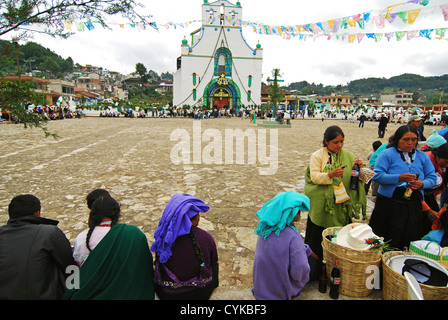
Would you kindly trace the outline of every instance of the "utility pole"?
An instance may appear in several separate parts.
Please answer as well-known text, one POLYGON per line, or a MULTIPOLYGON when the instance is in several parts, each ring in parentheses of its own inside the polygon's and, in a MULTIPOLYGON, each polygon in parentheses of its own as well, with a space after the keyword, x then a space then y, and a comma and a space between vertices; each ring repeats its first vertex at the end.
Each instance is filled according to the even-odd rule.
POLYGON ((16 53, 17 66, 18 72, 18 78, 20 81, 21 77, 20 67, 19 60, 19 39, 17 38, 13 38, 13 42, 15 43, 16 53))
POLYGON ((32 79, 33 77, 32 67, 31 63, 36 61, 35 60, 35 59, 30 58, 26 60, 24 60, 25 63, 29 63, 30 71, 32 79))

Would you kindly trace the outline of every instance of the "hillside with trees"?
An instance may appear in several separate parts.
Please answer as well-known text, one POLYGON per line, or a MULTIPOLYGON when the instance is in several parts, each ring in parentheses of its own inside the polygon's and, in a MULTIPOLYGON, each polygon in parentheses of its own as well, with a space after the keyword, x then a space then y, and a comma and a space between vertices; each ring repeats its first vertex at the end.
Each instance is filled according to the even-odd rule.
POLYGON ((6 75, 12 74, 16 75, 18 70, 17 61, 17 55, 18 55, 21 74, 27 73, 33 70, 39 70, 41 74, 40 75, 49 78, 62 78, 67 73, 73 72, 74 68, 74 62, 71 57, 64 59, 53 51, 34 42, 28 42, 25 44, 16 46, 9 41, 0 40, 0 57, 4 62, 8 61, 10 63, 0 63, 0 72, 6 75))
POLYGON ((290 84, 282 89, 289 91, 297 91, 304 95, 316 94, 319 95, 329 95, 332 93, 357 95, 368 96, 374 96, 379 98, 381 93, 390 93, 399 91, 400 89, 414 93, 415 103, 420 99, 424 99, 427 104, 448 103, 448 97, 448 74, 441 76, 436 76, 426 77, 415 74, 404 74, 392 77, 388 79, 384 78, 369 78, 354 80, 345 85, 329 86, 323 86, 322 84, 308 83, 307 81, 295 82, 290 84))

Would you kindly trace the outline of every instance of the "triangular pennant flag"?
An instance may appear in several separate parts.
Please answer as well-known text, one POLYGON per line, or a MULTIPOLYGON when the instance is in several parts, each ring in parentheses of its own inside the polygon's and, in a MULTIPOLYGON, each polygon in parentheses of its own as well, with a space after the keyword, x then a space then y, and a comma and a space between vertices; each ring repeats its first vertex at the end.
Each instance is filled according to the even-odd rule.
POLYGON ((406 33, 406 31, 396 31, 395 33, 397 41, 403 40, 402 39, 406 33))
POLYGON ((347 22, 350 26, 354 28, 355 26, 356 28, 356 21, 352 19, 349 19, 347 22))
POLYGON ((349 35, 348 39, 349 43, 353 43, 356 37, 356 34, 349 34, 349 35))
POLYGON ((414 30, 410 31, 407 31, 407 40, 411 40, 412 39, 417 35, 418 31, 419 30, 414 30))
POLYGON ((341 17, 340 24, 340 28, 345 29, 347 29, 348 25, 347 21, 348 19, 347 17, 343 17, 342 19, 341 17))
POLYGON ((367 12, 363 13, 363 20, 368 23, 370 19, 371 12, 367 12))
POLYGON ((402 19, 403 23, 407 23, 407 18, 408 12, 406 11, 402 11, 404 12, 398 12, 396 13, 398 17, 399 16, 402 19))
POLYGON ((431 39, 431 33, 435 30, 433 29, 422 29, 424 30, 420 30, 419 34, 421 37, 425 37, 429 39, 431 39))
POLYGON ((419 2, 420 5, 425 6, 429 3, 429 0, 423 0, 419 2))
POLYGON ((414 9, 416 10, 412 10, 408 11, 408 22, 409 24, 413 24, 417 18, 421 10, 422 9, 414 9))
POLYGON ((389 42, 391 38, 394 34, 394 32, 389 32, 384 34, 386 37, 389 42))
POLYGON ((327 21, 331 29, 332 31, 333 29, 335 24, 335 20, 329 20, 327 21))
POLYGON ((93 30, 94 28, 93 24, 90 22, 86 22, 84 23, 88 30, 93 30))
POLYGON ((389 18, 386 18, 391 25, 397 16, 397 15, 396 13, 392 13, 389 18))
POLYGON ((73 21, 64 21, 67 29, 70 30, 72 30, 72 27, 73 21))
POLYGON ((334 22, 334 26, 332 30, 334 32, 338 32, 340 25, 340 19, 336 19, 334 22))
POLYGON ((384 28, 385 24, 385 20, 383 16, 374 16, 374 18, 373 16, 375 23, 378 28, 384 28))
POLYGON ((375 36, 374 33, 366 33, 367 38, 374 39, 375 36))
POLYGON ((358 33, 357 36, 358 43, 360 43, 361 42, 365 35, 364 33, 358 33))
POLYGON ((361 14, 356 14, 358 15, 353 15, 352 18, 354 21, 359 21, 361 17, 361 14))
POLYGON ((397 4, 395 5, 394 5, 387 7, 387 11, 385 17, 387 19, 391 18, 391 11, 396 7, 401 5, 402 4, 397 4))
POLYGON ((382 37, 383 37, 383 33, 375 33, 375 42, 377 42, 381 41, 382 37))
POLYGON ((448 28, 439 28, 437 29, 436 30, 436 35, 441 38, 443 38, 445 35, 446 30, 448 30, 448 28))
POLYGON ((76 22, 75 24, 78 31, 80 32, 85 31, 85 26, 83 22, 76 22))
POLYGON ((356 21, 358 24, 358 25, 361 29, 365 29, 365 21, 361 19, 362 20, 356 21))
POLYGON ((442 4, 444 5, 440 5, 441 11, 442 9, 443 16, 445 21, 448 21, 448 4, 442 4))
POLYGON ((319 22, 315 24, 318 26, 324 33, 326 31, 324 29, 321 22, 319 22))

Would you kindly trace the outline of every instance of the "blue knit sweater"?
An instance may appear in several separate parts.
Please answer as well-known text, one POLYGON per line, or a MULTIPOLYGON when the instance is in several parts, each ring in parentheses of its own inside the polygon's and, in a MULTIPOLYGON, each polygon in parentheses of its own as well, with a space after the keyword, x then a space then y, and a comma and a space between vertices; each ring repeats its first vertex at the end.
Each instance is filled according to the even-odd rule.
MULTIPOLYGON (((373 180, 380 184, 378 193, 384 196, 391 198, 395 189, 400 186, 406 186, 405 182, 399 182, 399 175, 404 173, 419 174, 419 180, 423 181, 424 185, 423 189, 431 188, 431 187, 435 185, 437 178, 434 167, 429 158, 422 150, 416 150, 414 162, 409 164, 402 160, 400 154, 394 146, 390 148, 385 150, 380 153, 377 159, 374 170, 376 174, 373 178, 373 180)), ((423 190, 419 190, 421 191, 423 194, 423 190)))

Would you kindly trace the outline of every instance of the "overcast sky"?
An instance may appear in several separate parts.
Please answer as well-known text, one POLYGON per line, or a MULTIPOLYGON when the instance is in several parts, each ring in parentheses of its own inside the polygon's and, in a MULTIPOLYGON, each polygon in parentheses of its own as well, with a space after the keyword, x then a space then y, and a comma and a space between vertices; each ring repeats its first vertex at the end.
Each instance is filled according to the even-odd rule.
MULTIPOLYGON (((387 78, 405 73, 414 73, 427 76, 448 74, 448 32, 443 40, 430 40, 419 37, 409 40, 405 38, 398 42, 394 37, 389 41, 384 37, 378 42, 365 36, 360 43, 356 40, 352 43, 345 41, 321 37, 315 40, 294 38, 287 40, 278 36, 253 33, 253 27, 243 27, 243 34, 250 46, 255 47, 259 40, 264 50, 263 69, 263 80, 270 76, 273 68, 280 68, 285 84, 305 80, 311 83, 330 85, 345 84, 353 80, 371 77, 383 77, 387 78)), ((121 28, 113 25, 112 31, 102 30, 101 26, 90 31, 78 32, 66 41, 39 34, 33 40, 50 49, 64 58, 71 57, 74 61, 83 65, 89 64, 126 74, 135 71, 136 63, 141 62, 150 70, 158 72, 176 72, 176 58, 180 55, 182 39, 201 26, 200 22, 190 24, 187 28, 160 28, 160 32, 151 28, 141 31, 129 27, 121 28)), ((264 0, 241 0, 244 21, 257 22, 267 25, 279 25, 288 26, 322 22, 372 11, 372 16, 378 11, 402 2, 382 0, 315 0, 311 1, 285 0, 268 1, 264 0)), ((416 4, 406 4, 393 9, 391 13, 422 8, 421 13, 413 24, 405 24, 397 17, 393 23, 386 22, 385 28, 377 28, 373 22, 364 30, 353 28, 338 33, 374 32, 379 33, 448 27, 439 5, 448 3, 448 0, 431 0, 426 7, 416 4)), ((175 0, 165 1, 144 0, 145 10, 153 15, 153 20, 159 24, 165 24, 169 22, 182 23, 201 19, 201 7, 204 0, 175 0)), ((12 35, 5 35, 1 38, 9 41, 12 35)), ((235 4, 237 0, 230 1, 235 4)))

